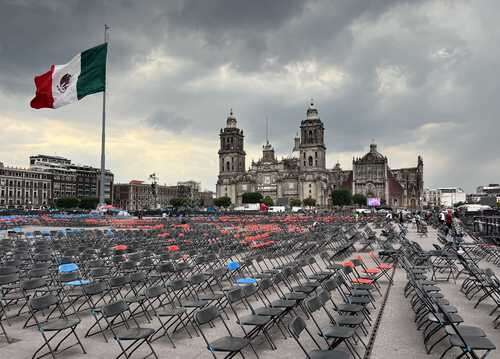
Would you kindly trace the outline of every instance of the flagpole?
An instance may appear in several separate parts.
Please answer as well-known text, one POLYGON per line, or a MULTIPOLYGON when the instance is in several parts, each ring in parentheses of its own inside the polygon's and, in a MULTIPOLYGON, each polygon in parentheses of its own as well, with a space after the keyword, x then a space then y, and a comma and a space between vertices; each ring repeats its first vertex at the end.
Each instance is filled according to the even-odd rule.
MULTIPOLYGON (((100 180, 99 205, 105 205, 105 135, 106 113, 106 92, 107 82, 105 77, 105 85, 103 93, 102 110, 102 121, 101 156, 101 167, 100 180)), ((104 27, 104 43, 108 44, 108 34, 109 26, 105 24, 104 27)), ((112 190, 110 187, 110 191, 112 190)))

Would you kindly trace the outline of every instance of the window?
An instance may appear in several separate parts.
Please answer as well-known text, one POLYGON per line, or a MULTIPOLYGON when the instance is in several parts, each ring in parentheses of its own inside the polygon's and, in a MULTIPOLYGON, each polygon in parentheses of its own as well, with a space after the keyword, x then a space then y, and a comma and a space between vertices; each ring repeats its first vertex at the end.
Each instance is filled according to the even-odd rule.
POLYGON ((309 164, 309 166, 313 166, 313 160, 312 156, 309 156, 308 160, 309 164))
POLYGON ((226 163, 226 170, 229 171, 230 171, 230 163, 228 160, 226 163))
POLYGON ((318 158, 318 154, 319 153, 315 152, 315 158, 318 158))

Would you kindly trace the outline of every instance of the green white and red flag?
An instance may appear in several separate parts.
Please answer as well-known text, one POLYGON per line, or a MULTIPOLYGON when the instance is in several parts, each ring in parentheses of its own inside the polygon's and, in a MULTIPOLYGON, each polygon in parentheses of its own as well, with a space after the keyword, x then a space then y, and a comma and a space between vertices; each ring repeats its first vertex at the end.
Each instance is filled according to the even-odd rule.
POLYGON ((106 81, 106 71, 107 43, 102 44, 82 52, 76 56, 69 62, 63 65, 52 65, 49 71, 41 75, 35 77, 36 93, 30 104, 32 108, 38 109, 45 108, 57 108, 77 101, 88 95, 105 91, 106 81))

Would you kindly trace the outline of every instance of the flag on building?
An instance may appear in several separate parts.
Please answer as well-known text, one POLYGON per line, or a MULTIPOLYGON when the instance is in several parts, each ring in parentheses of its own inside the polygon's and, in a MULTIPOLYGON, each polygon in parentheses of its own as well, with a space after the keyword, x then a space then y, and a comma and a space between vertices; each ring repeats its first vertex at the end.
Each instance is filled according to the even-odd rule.
POLYGON ((88 95, 104 91, 106 82, 106 71, 107 43, 103 44, 84 51, 76 56, 69 62, 63 65, 52 65, 49 71, 41 75, 35 77, 36 94, 30 103, 31 107, 36 109, 45 108, 57 108, 77 101, 88 95))

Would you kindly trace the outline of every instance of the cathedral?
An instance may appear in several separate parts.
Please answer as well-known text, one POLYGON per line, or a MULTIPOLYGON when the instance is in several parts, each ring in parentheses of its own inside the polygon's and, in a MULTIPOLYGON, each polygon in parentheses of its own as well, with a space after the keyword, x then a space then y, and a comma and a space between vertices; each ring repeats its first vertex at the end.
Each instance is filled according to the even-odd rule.
POLYGON ((238 205, 242 203, 242 195, 246 192, 258 192, 265 196, 270 196, 276 205, 287 205, 291 199, 298 199, 302 201, 307 198, 313 198, 318 206, 323 207, 331 205, 331 192, 338 189, 347 189, 354 194, 362 194, 369 198, 379 198, 382 205, 395 207, 420 208, 423 195, 423 159, 418 155, 416 167, 397 169, 390 169, 387 157, 378 152, 376 144, 371 144, 369 152, 360 158, 353 158, 352 170, 343 170, 338 162, 331 170, 326 167, 326 148, 324 140, 324 126, 312 101, 300 126, 300 135, 295 138, 293 151, 297 155, 287 158, 277 159, 272 145, 267 140, 262 151, 262 158, 255 162, 253 160, 248 170, 245 162, 244 137, 243 130, 238 128, 237 120, 232 111, 227 119, 225 128, 220 130, 219 173, 216 189, 217 197, 228 196, 232 203, 238 205))

